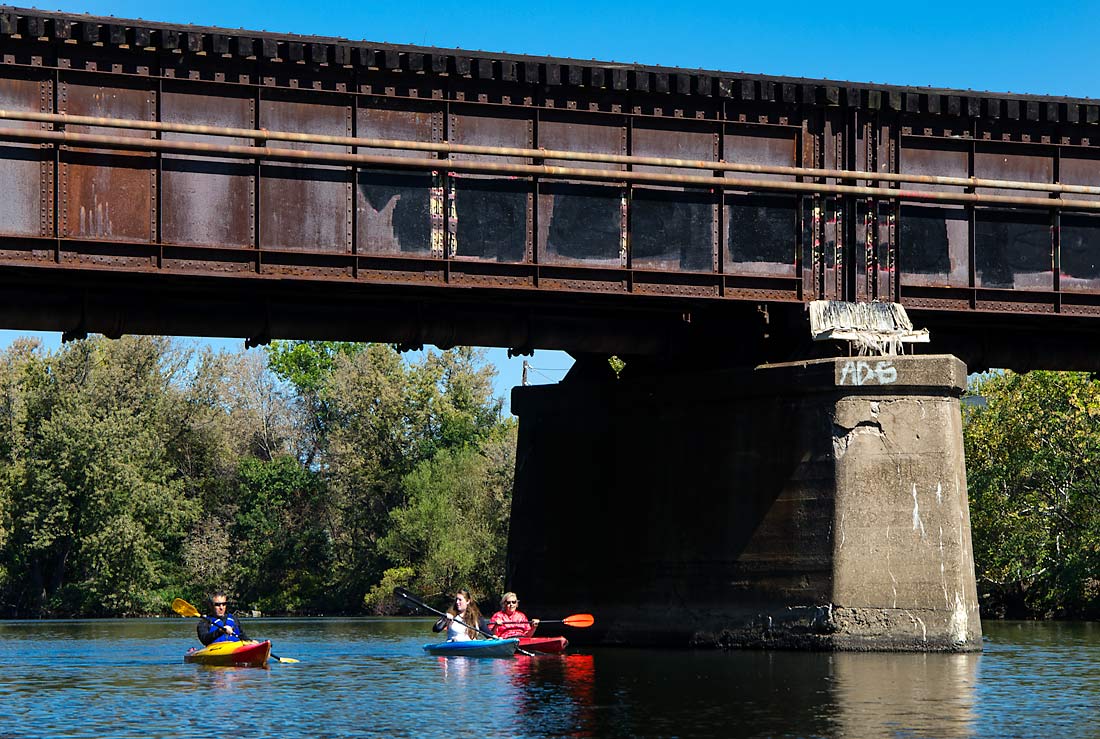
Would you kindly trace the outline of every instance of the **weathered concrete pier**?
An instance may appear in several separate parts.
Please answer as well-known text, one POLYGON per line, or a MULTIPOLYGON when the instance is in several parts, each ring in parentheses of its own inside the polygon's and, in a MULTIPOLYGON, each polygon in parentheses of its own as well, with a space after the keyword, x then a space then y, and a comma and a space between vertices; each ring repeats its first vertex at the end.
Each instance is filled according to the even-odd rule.
POLYGON ((966 378, 965 365, 953 356, 940 355, 834 359, 759 366, 755 369, 689 373, 634 381, 573 382, 515 389, 512 409, 521 419, 510 543, 509 585, 545 612, 591 611, 598 614, 598 628, 569 636, 606 643, 852 650, 968 651, 981 649, 959 405, 966 378))

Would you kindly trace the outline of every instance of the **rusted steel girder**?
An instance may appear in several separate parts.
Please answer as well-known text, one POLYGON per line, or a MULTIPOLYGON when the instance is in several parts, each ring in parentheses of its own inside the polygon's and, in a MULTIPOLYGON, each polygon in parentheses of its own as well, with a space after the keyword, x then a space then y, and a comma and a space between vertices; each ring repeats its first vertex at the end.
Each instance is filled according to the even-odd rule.
POLYGON ((897 300, 933 335, 933 350, 982 345, 976 361, 1012 365, 1019 345, 1043 338, 1042 362, 1084 342, 1100 312, 1100 106, 1090 100, 885 86, 423 48, 0 8, 0 283, 20 299, 0 315, 11 326, 81 330, 174 330, 265 337, 301 335, 319 315, 292 302, 304 294, 335 316, 316 332, 408 342, 512 343, 587 351, 689 356, 716 346, 746 362, 790 358, 805 329, 801 306, 812 299, 897 300), (212 320, 213 283, 242 298, 212 320), (663 339, 649 341, 615 328, 653 325, 663 339), (383 322, 355 316, 357 309, 381 316, 381 304, 401 306, 383 322), (172 307, 154 299, 159 289, 182 292, 172 307), (115 287, 128 295, 105 299, 109 274, 115 287), (55 298, 67 308, 44 309, 55 298))
MULTIPOLYGON (((1020 190, 1100 195, 1100 187, 969 177, 952 177, 917 174, 787 166, 772 166, 733 162, 606 154, 574 151, 424 142, 396 139, 330 136, 280 131, 261 130, 7 110, 0 109, 0 119, 50 123, 56 126, 95 126, 252 139, 256 141, 279 141, 456 154, 478 154, 535 159, 552 159, 729 172, 792 175, 801 177, 1012 189, 1020 190)), ((142 148, 157 149, 157 145, 104 136, 96 139, 73 137, 67 141, 97 143, 120 148, 142 148)), ((159 150, 239 154, 242 148, 217 149, 207 146, 181 145, 159 150)), ((877 190, 902 199, 944 199, 934 194, 877 190)), ((426 160, 397 160, 347 159, 348 163, 380 163, 390 165, 402 161, 411 167, 426 160)), ((256 147, 256 158, 277 158, 289 151, 256 147)), ((769 181, 718 180, 719 183, 736 186, 749 182, 760 189, 769 189, 769 181)), ((0 132, 0 136, 35 138, 35 132, 0 132)), ((460 163, 449 159, 430 161, 447 163, 450 168, 462 168, 460 163)), ((654 182, 685 182, 680 178, 660 178, 654 182)), ((1073 201, 1074 205, 1090 210, 1089 201, 1073 201)), ((1050 202, 1031 199, 1018 204, 1046 204, 1050 202)), ((957 202, 1010 202, 984 199, 979 201, 961 200, 957 202)), ((294 154, 294 158, 310 160, 305 154, 294 154)), ((486 171, 512 172, 504 167, 486 171)), ((822 188, 820 192, 850 192, 822 188)), ((40 140, 59 141, 56 137, 44 137, 40 140)), ((577 170, 569 170, 568 176, 574 176, 577 170)), ((1074 207, 1061 202, 1060 207, 1074 207)), ((609 176, 605 179, 623 179, 609 176)))
MULTIPOLYGON (((907 201, 930 201, 987 205, 1021 205, 1091 211, 1100 209, 1100 201, 1026 197, 895 189, 807 182, 792 182, 712 176, 675 175, 561 167, 541 165, 503 164, 442 159, 403 158, 336 152, 315 152, 263 146, 237 146, 153 140, 51 131, 0 129, 0 139, 7 139, 137 151, 170 152, 274 161, 358 165, 387 169, 443 170, 483 174, 496 174, 610 182, 687 185, 744 190, 850 195, 907 201)), ((1010 188, 1028 183, 1006 182, 998 186, 1010 188)), ((1088 188, 1098 194, 1100 188, 1088 188)))

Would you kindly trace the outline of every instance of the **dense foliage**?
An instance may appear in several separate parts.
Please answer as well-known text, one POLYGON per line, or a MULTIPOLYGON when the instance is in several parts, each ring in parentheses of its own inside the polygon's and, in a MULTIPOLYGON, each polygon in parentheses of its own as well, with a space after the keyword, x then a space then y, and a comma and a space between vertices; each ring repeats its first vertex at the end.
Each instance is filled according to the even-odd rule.
POLYGON ((0 355, 0 615, 9 617, 127 615, 162 613, 174 595, 197 601, 212 587, 226 587, 240 607, 280 613, 379 612, 391 604, 385 596, 398 583, 431 595, 467 586, 484 595, 500 592, 516 431, 492 392, 493 370, 475 349, 430 352, 410 363, 389 346, 327 342, 275 342, 266 353, 212 353, 159 337, 128 337, 115 341, 92 337, 51 352, 31 341, 16 342, 0 355))
MULTIPOLYGON (((213 587, 226 588, 240 607, 275 613, 381 613, 392 607, 391 588, 401 584, 433 598, 465 585, 484 597, 498 595, 502 584, 517 429, 492 392, 493 371, 476 349, 429 352, 410 362, 386 345, 327 342, 276 342, 264 352, 215 353, 161 337, 128 337, 115 341, 96 337, 49 352, 33 341, 17 341, 0 354, 0 617, 132 615, 162 613, 175 595, 197 602, 213 587)), ((1083 373, 1008 372, 977 377, 972 381, 964 425, 975 558, 983 613, 987 616, 1100 617, 1100 382, 1083 373)))
POLYGON ((964 430, 975 558, 983 616, 1097 618, 1100 614, 1100 383, 1085 373, 1034 372, 1023 375, 1007 372, 978 377, 971 383, 970 394, 985 401, 967 406, 964 430))

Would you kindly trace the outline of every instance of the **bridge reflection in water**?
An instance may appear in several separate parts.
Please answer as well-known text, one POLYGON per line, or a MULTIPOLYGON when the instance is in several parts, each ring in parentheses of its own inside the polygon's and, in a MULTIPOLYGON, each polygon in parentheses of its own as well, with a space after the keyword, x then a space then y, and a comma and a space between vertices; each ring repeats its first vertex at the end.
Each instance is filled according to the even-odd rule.
MULTIPOLYGON (((514 708, 516 736, 694 736, 763 737, 786 736, 855 737, 929 736, 950 739, 980 736, 976 709, 979 654, 915 654, 748 652, 721 653, 627 650, 615 649, 546 660, 516 660, 493 665, 494 677, 506 678, 508 686, 496 685, 492 699, 514 708)), ((452 662, 440 666, 449 681, 470 668, 452 662)))

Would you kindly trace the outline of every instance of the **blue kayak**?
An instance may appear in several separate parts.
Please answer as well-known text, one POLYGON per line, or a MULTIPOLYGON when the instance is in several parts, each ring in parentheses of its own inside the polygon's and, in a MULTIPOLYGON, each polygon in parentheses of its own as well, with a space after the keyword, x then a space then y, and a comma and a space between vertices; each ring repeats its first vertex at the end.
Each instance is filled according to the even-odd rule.
POLYGON ((512 657, 519 643, 519 638, 503 639, 458 641, 447 641, 428 644, 424 645, 424 650, 433 655, 440 656, 485 657, 512 657))

